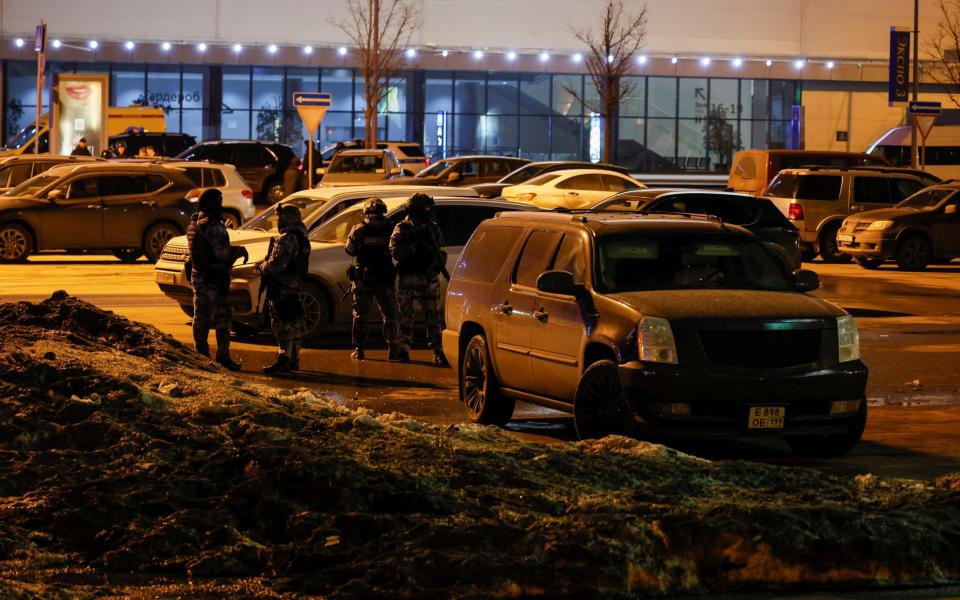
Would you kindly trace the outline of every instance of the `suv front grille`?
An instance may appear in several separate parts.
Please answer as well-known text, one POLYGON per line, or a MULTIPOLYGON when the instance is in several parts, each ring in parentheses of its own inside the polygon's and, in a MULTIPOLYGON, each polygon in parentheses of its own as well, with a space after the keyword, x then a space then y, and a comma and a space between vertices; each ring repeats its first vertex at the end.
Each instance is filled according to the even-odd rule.
POLYGON ((867 230, 870 224, 869 222, 857 222, 854 226, 853 232, 856 233, 862 232, 867 230))
POLYGON ((186 263, 190 252, 188 247, 170 246, 169 244, 161 251, 160 259, 163 260, 174 262, 186 263))
POLYGON ((820 355, 822 329, 796 329, 792 330, 699 330, 700 340, 708 360, 713 364, 743 368, 772 369, 806 365, 818 362, 820 355))

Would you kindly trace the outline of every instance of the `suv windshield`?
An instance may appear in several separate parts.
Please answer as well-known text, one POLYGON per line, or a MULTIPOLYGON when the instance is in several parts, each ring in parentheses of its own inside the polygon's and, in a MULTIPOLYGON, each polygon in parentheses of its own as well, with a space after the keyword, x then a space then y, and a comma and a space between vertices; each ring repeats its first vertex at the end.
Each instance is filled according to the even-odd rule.
POLYGON ((706 235, 676 234, 658 235, 631 233, 601 236, 597 240, 597 290, 605 293, 673 289, 723 289, 790 290, 787 279, 760 243, 748 238, 730 235, 706 235))
POLYGON ((343 173, 368 173, 385 172, 385 154, 376 153, 376 154, 345 155, 339 152, 334 158, 327 172, 332 174, 343 173))
POLYGON ((41 174, 25 181, 7 192, 6 195, 13 196, 30 196, 35 195, 38 191, 59 180, 60 176, 41 174))
POLYGON ((896 205, 895 208, 908 208, 916 210, 923 210, 933 208, 946 198, 954 193, 954 190, 946 189, 932 189, 930 190, 923 190, 913 195, 896 205))
POLYGON ((310 240, 322 243, 331 243, 346 244, 347 238, 353 227, 361 222, 363 217, 363 210, 354 209, 345 211, 319 226, 310 234, 310 240))
MULTIPOLYGON (((260 230, 270 232, 279 232, 276 211, 278 205, 274 205, 265 210, 259 215, 244 224, 240 229, 249 230, 260 230)), ((292 204, 296 206, 300 209, 304 223, 309 223, 310 217, 328 202, 322 199, 316 199, 305 197, 295 197, 283 200, 283 204, 292 204)))

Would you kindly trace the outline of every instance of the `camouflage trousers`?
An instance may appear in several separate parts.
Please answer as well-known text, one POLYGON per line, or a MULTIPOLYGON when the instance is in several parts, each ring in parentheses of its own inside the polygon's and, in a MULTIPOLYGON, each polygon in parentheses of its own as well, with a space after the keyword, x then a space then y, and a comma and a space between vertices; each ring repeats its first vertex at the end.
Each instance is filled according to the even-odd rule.
POLYGON ((275 306, 275 302, 272 299, 269 303, 270 322, 271 328, 279 347, 279 356, 287 358, 293 368, 299 368, 299 355, 303 336, 306 330, 306 322, 303 316, 296 319, 286 321, 281 319, 275 306))
POLYGON ((439 298, 439 278, 435 275, 430 276, 418 274, 401 274, 399 278, 399 282, 397 294, 397 306, 398 322, 396 344, 399 350, 408 352, 412 345, 415 320, 415 303, 419 302, 423 310, 424 314, 428 344, 436 352, 441 351, 441 328, 438 308, 439 298))
POLYGON ((353 301, 352 344, 357 348, 363 348, 366 341, 366 325, 370 310, 372 300, 376 300, 383 317, 383 336, 389 347, 394 345, 397 333, 396 314, 396 296, 393 286, 379 286, 367 284, 360 281, 354 281, 351 286, 353 301))
POLYGON ((192 326, 195 345, 198 352, 209 355, 208 335, 211 328, 215 329, 217 344, 217 359, 229 358, 230 331, 231 325, 231 309, 228 298, 229 290, 229 279, 225 277, 207 277, 194 273, 192 277, 192 284, 194 288, 193 307, 193 322, 192 326))

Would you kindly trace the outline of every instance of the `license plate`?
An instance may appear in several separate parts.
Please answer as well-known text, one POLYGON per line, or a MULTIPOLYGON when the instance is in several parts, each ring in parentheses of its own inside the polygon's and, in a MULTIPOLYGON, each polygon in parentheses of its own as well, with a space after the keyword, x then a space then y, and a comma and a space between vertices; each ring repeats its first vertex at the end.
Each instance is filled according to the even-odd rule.
POLYGON ((844 234, 838 234, 837 236, 837 240, 843 242, 853 242, 854 238, 852 235, 844 234))
POLYGON ((176 283, 176 274, 157 271, 155 274, 157 283, 162 283, 171 284, 176 283))
POLYGON ((785 407, 779 406, 754 406, 749 408, 748 425, 748 429, 783 429, 784 425, 785 411, 785 407))

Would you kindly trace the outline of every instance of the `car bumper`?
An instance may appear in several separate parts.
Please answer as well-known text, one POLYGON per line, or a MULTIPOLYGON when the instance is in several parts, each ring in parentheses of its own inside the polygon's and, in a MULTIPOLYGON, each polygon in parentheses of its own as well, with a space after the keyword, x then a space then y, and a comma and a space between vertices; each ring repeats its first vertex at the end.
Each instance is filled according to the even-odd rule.
POLYGON ((684 368, 676 365, 661 365, 634 361, 619 366, 621 384, 642 431, 677 436, 719 436, 825 434, 846 432, 850 418, 856 414, 859 401, 865 401, 868 368, 858 360, 815 371, 792 372, 773 375, 752 375, 711 372, 684 368), (784 427, 775 429, 750 429, 748 416, 752 407, 784 407, 784 427))
MULTIPOLYGON (((236 277, 231 279, 229 297, 233 319, 243 322, 254 322, 260 319, 257 302, 260 278, 250 278, 236 277)), ((155 281, 162 292, 167 296, 184 306, 193 306, 193 287, 186 279, 183 266, 175 263, 162 265, 158 262, 155 271, 155 281)))
POLYGON ((447 360, 455 369, 459 369, 459 332, 448 329, 444 329, 441 334, 441 339, 443 352, 447 360))
POLYGON ((838 235, 838 249, 842 252, 856 257, 892 259, 895 255, 896 241, 893 237, 886 236, 879 232, 862 232, 850 234, 841 231, 838 235))

